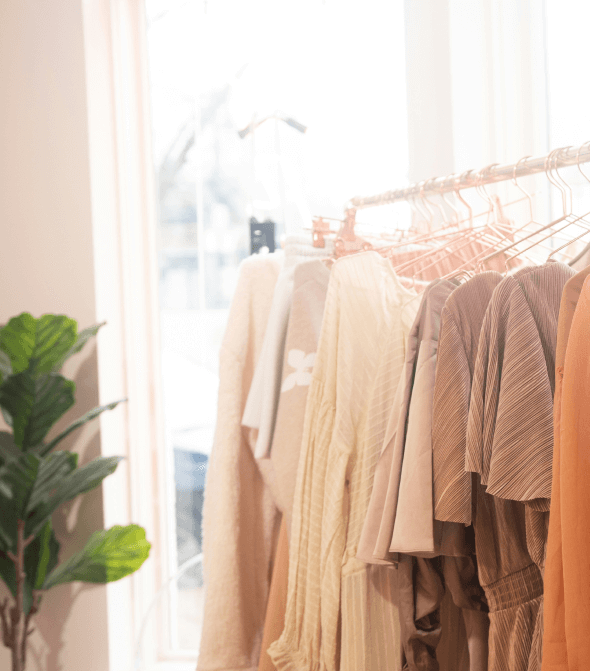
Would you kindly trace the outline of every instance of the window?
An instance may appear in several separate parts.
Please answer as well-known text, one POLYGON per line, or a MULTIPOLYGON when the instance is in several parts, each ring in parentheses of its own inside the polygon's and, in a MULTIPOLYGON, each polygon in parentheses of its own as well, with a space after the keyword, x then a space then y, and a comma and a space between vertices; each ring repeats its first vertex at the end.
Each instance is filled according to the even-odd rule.
MULTIPOLYGON (((149 72, 152 108, 154 168, 157 183, 159 290, 166 441, 176 498, 168 502, 170 525, 168 551, 177 567, 201 552, 201 516, 207 464, 213 441, 218 380, 218 353, 240 263, 250 252, 249 218, 275 221, 277 245, 283 235, 308 235, 312 216, 318 214, 340 218, 350 197, 378 192, 407 181, 408 161, 405 86, 403 3, 369 0, 364 3, 306 0, 296 4, 255 0, 244 3, 237 0, 146 0, 149 72)), ((192 566, 170 589, 167 608, 171 650, 197 657, 204 589, 200 565, 192 566)), ((381 209, 364 212, 361 221, 390 220, 403 215, 401 208, 388 212, 381 209)))

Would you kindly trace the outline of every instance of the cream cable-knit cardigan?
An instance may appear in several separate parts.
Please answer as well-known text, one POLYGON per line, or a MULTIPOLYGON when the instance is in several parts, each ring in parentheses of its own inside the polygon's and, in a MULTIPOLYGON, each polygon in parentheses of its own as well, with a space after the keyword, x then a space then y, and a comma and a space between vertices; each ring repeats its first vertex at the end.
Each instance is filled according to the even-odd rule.
POLYGON ((256 461, 253 452, 256 436, 252 430, 241 427, 241 420, 256 363, 261 347, 281 261, 282 254, 249 257, 240 266, 239 278, 221 349, 217 425, 207 476, 203 516, 203 545, 206 594, 198 671, 254 671, 258 665, 272 566, 273 551, 278 532, 279 516, 268 485, 272 476, 269 460, 256 461))

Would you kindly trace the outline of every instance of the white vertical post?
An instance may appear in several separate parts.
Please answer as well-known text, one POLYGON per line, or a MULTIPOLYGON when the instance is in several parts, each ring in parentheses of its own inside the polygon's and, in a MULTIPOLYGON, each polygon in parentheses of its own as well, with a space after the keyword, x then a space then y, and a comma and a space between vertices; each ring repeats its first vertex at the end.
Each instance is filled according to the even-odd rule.
POLYGON ((196 221, 197 235, 198 275, 198 307, 200 311, 206 310, 206 284, 205 261, 205 236, 204 213, 204 184, 201 118, 201 98, 198 83, 195 87, 194 116, 195 149, 196 163, 196 177, 195 186, 197 223, 196 221))

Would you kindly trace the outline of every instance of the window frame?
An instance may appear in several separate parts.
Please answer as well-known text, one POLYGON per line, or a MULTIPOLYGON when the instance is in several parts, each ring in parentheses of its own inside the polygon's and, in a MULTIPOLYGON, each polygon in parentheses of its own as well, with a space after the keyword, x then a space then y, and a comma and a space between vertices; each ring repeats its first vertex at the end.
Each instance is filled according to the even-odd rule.
MULTIPOLYGON (((160 589, 176 570, 175 548, 171 548, 170 510, 174 511, 173 462, 167 453, 162 398, 156 233, 156 194, 151 151, 151 125, 147 69, 146 24, 144 0, 86 0, 83 4, 93 232, 97 320, 108 322, 97 336, 100 403, 110 402, 113 398, 128 398, 118 413, 104 413, 100 419, 102 455, 122 455, 126 458, 116 474, 103 483, 105 525, 138 523, 144 527, 152 546, 149 560, 128 579, 107 585, 107 597, 109 662, 111 671, 135 667, 135 648, 142 623, 160 589)), ((144 632, 143 646, 150 668, 171 670, 183 662, 193 668, 197 658, 170 650, 170 634, 152 618, 144 632)), ((171 622, 166 598, 163 617, 171 622)))

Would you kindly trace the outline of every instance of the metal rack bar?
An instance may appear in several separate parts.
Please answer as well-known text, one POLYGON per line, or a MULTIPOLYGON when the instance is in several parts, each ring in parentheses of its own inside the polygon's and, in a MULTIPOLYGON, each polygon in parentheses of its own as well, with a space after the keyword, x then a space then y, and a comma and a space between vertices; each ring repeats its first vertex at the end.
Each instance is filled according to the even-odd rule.
POLYGON ((508 180, 534 174, 542 173, 549 169, 556 169, 590 162, 590 142, 578 147, 567 147, 554 150, 547 155, 539 157, 529 157, 521 159, 516 164, 494 164, 479 171, 471 170, 458 174, 435 178, 413 184, 405 188, 392 190, 373 196, 352 198, 348 206, 353 209, 359 209, 394 203, 407 200, 411 197, 427 194, 442 194, 508 180))

